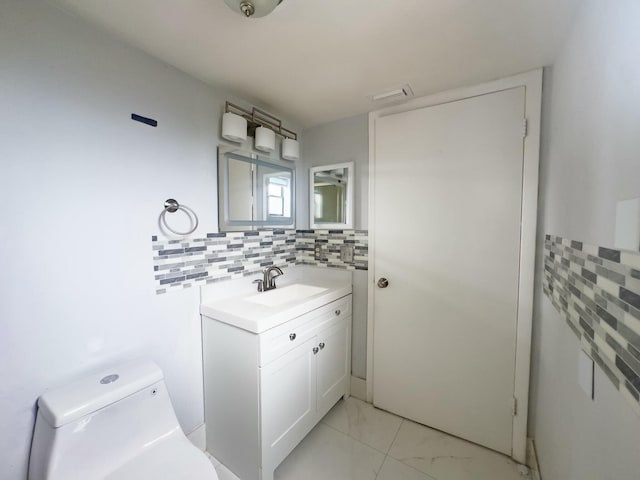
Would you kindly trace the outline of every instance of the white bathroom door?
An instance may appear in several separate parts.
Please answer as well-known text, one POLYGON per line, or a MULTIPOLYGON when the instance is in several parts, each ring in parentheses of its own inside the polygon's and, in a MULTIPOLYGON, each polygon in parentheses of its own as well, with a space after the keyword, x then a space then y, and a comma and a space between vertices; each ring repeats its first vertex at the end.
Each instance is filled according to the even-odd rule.
POLYGON ((387 288, 374 288, 373 400, 376 406, 509 455, 512 450, 512 435, 523 169, 523 123, 525 115, 525 88, 521 87, 376 118, 374 127, 375 169, 373 266, 375 279, 387 278, 387 288))

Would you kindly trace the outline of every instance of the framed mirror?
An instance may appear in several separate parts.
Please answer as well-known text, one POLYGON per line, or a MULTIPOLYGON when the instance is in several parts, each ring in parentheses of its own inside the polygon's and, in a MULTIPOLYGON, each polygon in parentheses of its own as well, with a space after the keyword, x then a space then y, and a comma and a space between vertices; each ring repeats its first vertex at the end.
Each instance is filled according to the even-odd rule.
POLYGON ((273 227, 282 228, 294 228, 295 220, 295 171, 291 163, 272 159, 250 152, 227 146, 218 146, 218 185, 219 231, 242 231, 273 227))
POLYGON ((353 218, 354 180, 354 162, 337 164, 310 168, 310 228, 331 228, 348 229, 353 228, 354 222, 353 218))

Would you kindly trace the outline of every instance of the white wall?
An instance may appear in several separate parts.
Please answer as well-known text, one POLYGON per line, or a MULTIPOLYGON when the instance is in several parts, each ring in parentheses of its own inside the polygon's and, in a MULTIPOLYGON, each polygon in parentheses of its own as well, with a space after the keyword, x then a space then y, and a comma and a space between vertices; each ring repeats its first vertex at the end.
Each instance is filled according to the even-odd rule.
MULTIPOLYGON (((307 167, 326 165, 353 161, 355 165, 354 216, 354 228, 359 229, 368 229, 368 116, 365 114, 335 121, 305 130, 302 146, 302 157, 307 167)), ((367 298, 367 271, 353 271, 353 278, 352 370, 352 375, 361 378, 366 378, 367 298)), ((308 217, 308 196, 305 204, 301 202, 299 208, 306 208, 308 217)), ((307 170, 307 177, 304 181, 308 189, 309 179, 307 170)))
MULTIPOLYGON (((354 217, 354 225, 356 229, 368 229, 368 115, 364 114, 339 120, 311 128, 304 131, 304 143, 302 143, 302 156, 307 167, 326 165, 353 161, 355 165, 355 175, 356 181, 354 193, 355 202, 354 217)), ((309 183, 308 172, 306 182, 309 183)))
POLYGON ((617 200, 640 196, 640 65, 638 54, 640 50, 640 3, 636 0, 617 0, 613 2, 586 0, 563 50, 552 69, 546 71, 541 166, 540 209, 533 353, 530 430, 535 439, 544 480, 637 480, 640 470, 640 419, 596 365, 595 401, 587 399, 577 385, 578 341, 541 291, 541 273, 544 233, 550 233, 596 245, 613 246, 615 207, 617 200))
MULTIPOLYGON (((157 219, 165 199, 171 196, 193 208, 200 217, 199 233, 217 231, 216 148, 219 141, 219 121, 226 98, 244 104, 221 90, 215 90, 45 3, 32 0, 3 0, 0 4, 0 187, 4 201, 0 214, 0 480, 25 480, 37 397, 45 390, 91 370, 137 357, 150 357, 161 365, 182 428, 188 433, 203 422, 202 374, 200 338, 199 293, 196 288, 156 297, 150 236, 158 234, 157 219), (158 129, 129 120, 132 112, 158 119, 158 129)), ((298 198, 307 198, 305 186, 298 189, 298 198)), ((307 171, 299 166, 299 179, 307 171)), ((306 210, 301 210, 298 218, 306 218, 306 210)))

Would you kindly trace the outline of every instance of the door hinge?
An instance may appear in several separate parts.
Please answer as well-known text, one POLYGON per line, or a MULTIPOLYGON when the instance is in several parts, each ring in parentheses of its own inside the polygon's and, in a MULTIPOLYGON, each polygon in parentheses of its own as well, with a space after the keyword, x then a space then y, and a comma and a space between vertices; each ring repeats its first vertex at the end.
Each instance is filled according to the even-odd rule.
POLYGON ((528 120, 529 119, 525 118, 523 120, 523 133, 522 131, 523 138, 526 138, 528 134, 528 120))
POLYGON ((512 414, 513 416, 517 416, 518 410, 517 398, 514 396, 512 399, 512 414))

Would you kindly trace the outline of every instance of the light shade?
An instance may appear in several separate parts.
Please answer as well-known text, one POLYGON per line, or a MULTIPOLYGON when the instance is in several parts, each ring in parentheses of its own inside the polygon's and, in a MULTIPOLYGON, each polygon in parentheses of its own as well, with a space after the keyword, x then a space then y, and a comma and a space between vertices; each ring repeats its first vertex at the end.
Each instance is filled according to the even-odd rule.
POLYGON ((242 142, 246 140, 247 134, 247 120, 241 116, 230 112, 228 112, 223 114, 222 125, 222 137, 233 142, 242 142))
POLYGON ((281 155, 283 159, 294 161, 299 159, 300 155, 299 142, 296 140, 288 138, 283 138, 281 148, 281 155))
POLYGON ((244 16, 253 18, 257 18, 265 16, 272 12, 281 2, 283 0, 225 0, 225 2, 231 9, 244 16))
POLYGON ((255 131, 255 149, 265 152, 269 153, 275 151, 275 132, 269 128, 263 127, 258 127, 255 131))

